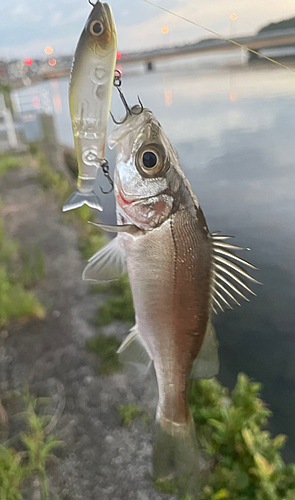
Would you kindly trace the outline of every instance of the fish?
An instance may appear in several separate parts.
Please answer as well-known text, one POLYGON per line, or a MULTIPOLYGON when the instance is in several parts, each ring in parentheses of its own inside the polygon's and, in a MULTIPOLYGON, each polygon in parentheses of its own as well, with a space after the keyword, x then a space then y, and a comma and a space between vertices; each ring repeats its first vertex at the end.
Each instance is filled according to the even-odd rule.
POLYGON ((78 163, 78 175, 77 190, 68 198, 63 207, 63 212, 77 208, 85 204, 94 209, 102 210, 102 206, 94 188, 98 170, 105 160, 105 145, 115 68, 117 51, 117 39, 115 22, 110 6, 106 3, 102 3, 98 0, 94 6, 88 18, 78 43, 73 60, 70 81, 69 101, 75 147, 78 163))
POLYGON ((219 372, 218 345, 212 321, 214 314, 234 304, 240 304, 238 298, 247 299, 246 291, 254 294, 246 282, 260 283, 246 271, 243 266, 257 269, 253 265, 236 255, 235 251, 244 249, 228 242, 229 236, 218 233, 210 233, 202 209, 180 165, 178 155, 151 110, 145 108, 139 116, 130 115, 125 123, 116 127, 109 137, 110 148, 117 147, 117 157, 114 177, 117 219, 117 224, 112 226, 101 223, 96 224, 99 228, 118 234, 90 259, 83 273, 83 280, 113 281, 127 270, 131 286, 137 323, 123 342, 118 351, 122 359, 148 368, 153 364, 157 380, 159 397, 156 413, 156 426, 153 451, 153 469, 155 478, 173 478, 178 481, 185 477, 185 485, 192 484, 192 490, 197 489, 205 464, 196 436, 194 424, 188 401, 188 397, 191 380, 195 378, 211 378, 219 372))

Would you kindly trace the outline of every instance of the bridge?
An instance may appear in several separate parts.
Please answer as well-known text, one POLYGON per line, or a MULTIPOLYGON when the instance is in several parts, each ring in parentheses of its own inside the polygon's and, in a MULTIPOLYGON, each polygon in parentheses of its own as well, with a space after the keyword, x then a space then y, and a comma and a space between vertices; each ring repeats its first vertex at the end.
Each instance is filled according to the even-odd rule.
MULTIPOLYGON (((178 46, 156 49, 151 51, 147 51, 135 53, 123 53, 120 62, 124 65, 139 62, 147 63, 147 69, 152 69, 153 63, 158 60, 170 58, 174 58, 183 56, 210 53, 214 53, 237 50, 241 50, 240 46, 220 38, 205 39, 199 42, 178 46)), ((288 30, 281 30, 270 32, 265 32, 252 36, 246 36, 233 38, 233 41, 248 49, 254 50, 258 52, 264 49, 282 48, 295 46, 295 28, 288 30)), ((249 59, 259 57, 249 51, 249 59)))
MULTIPOLYGON (((123 67, 128 64, 145 63, 147 70, 152 70, 155 62, 159 60, 177 58, 184 56, 211 53, 225 52, 237 50, 241 50, 240 46, 220 38, 203 39, 199 42, 178 46, 159 48, 150 51, 146 51, 131 53, 122 53, 120 60, 118 61, 123 67)), ((258 52, 265 49, 295 47, 295 29, 289 29, 287 30, 280 30, 269 32, 265 32, 252 36, 244 36, 233 38, 233 41, 241 45, 247 49, 250 49, 258 52)), ((55 67, 45 73, 37 75, 32 78, 32 83, 36 83, 41 80, 68 77, 70 74, 70 68, 59 69, 55 67)), ((20 78, 18 81, 11 82, 12 88, 21 88, 24 84, 20 78)), ((249 60, 260 57, 250 52, 249 51, 249 60)))

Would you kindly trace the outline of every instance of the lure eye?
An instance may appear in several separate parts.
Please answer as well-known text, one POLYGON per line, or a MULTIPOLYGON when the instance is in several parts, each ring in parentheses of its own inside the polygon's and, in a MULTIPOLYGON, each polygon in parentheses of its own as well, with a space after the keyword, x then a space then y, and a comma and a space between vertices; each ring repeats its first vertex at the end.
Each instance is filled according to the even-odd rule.
POLYGON ((93 21, 90 26, 90 33, 95 36, 98 36, 102 34, 103 32, 103 26, 101 22, 99 21, 93 21))
POLYGON ((164 166, 165 162, 165 156, 164 149, 160 145, 156 144, 151 144, 148 146, 143 146, 138 152, 136 156, 136 166, 140 173, 147 177, 151 177, 155 176, 161 172, 164 166))

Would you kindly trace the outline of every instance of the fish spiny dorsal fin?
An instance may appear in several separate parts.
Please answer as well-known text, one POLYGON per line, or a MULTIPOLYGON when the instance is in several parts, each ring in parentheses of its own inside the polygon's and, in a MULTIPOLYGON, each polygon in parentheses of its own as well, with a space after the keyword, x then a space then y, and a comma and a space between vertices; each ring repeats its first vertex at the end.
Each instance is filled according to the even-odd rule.
POLYGON ((241 297, 247 301, 249 300, 236 285, 231 280, 237 283, 241 288, 246 290, 253 295, 256 295, 247 285, 241 276, 257 284, 262 284, 254 278, 243 268, 233 262, 233 260, 252 269, 257 270, 257 268, 247 261, 232 252, 245 250, 248 251, 251 249, 237 246, 229 243, 225 243, 224 241, 234 237, 232 236, 219 234, 219 232, 211 233, 213 248, 213 258, 214 266, 212 280, 212 289, 211 293, 212 301, 212 310, 216 315, 219 310, 224 311, 224 308, 232 308, 231 300, 236 304, 241 306, 237 298, 241 297))

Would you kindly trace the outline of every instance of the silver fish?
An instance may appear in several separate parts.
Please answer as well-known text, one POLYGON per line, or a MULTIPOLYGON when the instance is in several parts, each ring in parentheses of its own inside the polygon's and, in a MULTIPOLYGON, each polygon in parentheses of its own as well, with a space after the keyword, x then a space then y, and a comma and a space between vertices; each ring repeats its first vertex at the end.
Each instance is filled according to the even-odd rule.
POLYGON ((229 301, 238 303, 236 296, 246 298, 241 289, 250 290, 242 277, 259 283, 231 259, 254 268, 251 264, 231 253, 242 248, 227 243, 227 236, 209 232, 205 218, 198 201, 180 166, 177 154, 150 110, 146 109, 138 116, 130 116, 124 124, 116 128, 109 138, 110 147, 117 146, 117 161, 115 175, 115 192, 117 208, 117 226, 98 225, 104 229, 119 234, 92 257, 84 271, 82 278, 103 281, 116 279, 127 268, 131 285, 136 315, 136 325, 125 340, 119 350, 123 360, 149 365, 153 362, 158 385, 159 398, 156 416, 156 428, 153 461, 155 477, 187 477, 190 481, 198 480, 202 463, 198 449, 193 422, 188 403, 188 392, 191 378, 210 378, 219 372, 217 342, 211 320, 213 313, 225 306, 231 307, 229 301))
POLYGON ((72 67, 69 98, 71 118, 79 171, 77 189, 64 204, 63 211, 71 210, 86 204, 91 207, 102 211, 100 201, 94 191, 94 187, 98 169, 104 160, 105 152, 105 144, 114 76, 117 48, 116 28, 111 9, 108 4, 97 1, 92 10, 77 45, 72 67))

